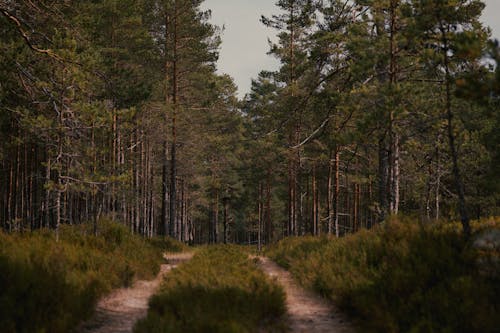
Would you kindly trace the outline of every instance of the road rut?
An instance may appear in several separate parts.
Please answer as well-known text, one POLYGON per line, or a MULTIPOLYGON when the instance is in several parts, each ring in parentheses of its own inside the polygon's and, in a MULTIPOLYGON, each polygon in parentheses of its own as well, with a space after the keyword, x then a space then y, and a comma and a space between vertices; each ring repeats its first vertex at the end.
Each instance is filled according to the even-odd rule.
POLYGON ((297 333, 351 333, 355 332, 354 325, 336 308, 332 304, 315 294, 300 287, 293 279, 290 273, 269 259, 264 257, 259 257, 259 263, 262 270, 270 276, 277 279, 284 289, 286 294, 286 303, 288 312, 290 332, 297 333))

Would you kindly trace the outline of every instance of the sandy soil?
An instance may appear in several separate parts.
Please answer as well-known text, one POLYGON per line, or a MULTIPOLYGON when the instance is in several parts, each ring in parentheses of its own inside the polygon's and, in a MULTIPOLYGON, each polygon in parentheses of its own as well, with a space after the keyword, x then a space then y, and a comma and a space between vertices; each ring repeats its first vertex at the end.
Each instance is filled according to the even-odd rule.
POLYGON ((157 290, 161 282, 164 275, 179 263, 190 259, 193 255, 189 253, 183 253, 181 254, 166 254, 164 257, 167 263, 161 266, 160 272, 154 280, 150 281, 138 281, 130 288, 124 288, 116 290, 104 298, 99 301, 94 316, 80 326, 75 332, 78 333, 131 333, 134 325, 136 321, 146 316, 148 307, 148 300, 157 290))
POLYGON ((302 288, 293 279, 290 273, 267 258, 263 257, 259 257, 259 262, 262 270, 272 277, 276 279, 283 287, 286 293, 287 300, 286 301, 289 319, 290 332, 297 333, 350 333, 355 332, 354 325, 331 304, 317 295, 302 288))

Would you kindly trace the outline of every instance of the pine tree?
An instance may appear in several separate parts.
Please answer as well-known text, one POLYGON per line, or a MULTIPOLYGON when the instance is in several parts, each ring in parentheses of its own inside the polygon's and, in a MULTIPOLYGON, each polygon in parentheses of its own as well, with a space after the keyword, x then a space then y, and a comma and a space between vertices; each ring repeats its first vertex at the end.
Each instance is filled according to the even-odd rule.
POLYGON ((428 53, 426 59, 429 66, 444 83, 444 100, 443 111, 446 118, 446 125, 450 154, 452 161, 452 168, 455 189, 457 193, 459 212, 465 236, 469 237, 471 233, 462 173, 459 163, 454 120, 456 120, 454 109, 454 99, 453 92, 455 88, 455 78, 461 67, 478 61, 481 56, 486 35, 479 22, 479 18, 484 7, 482 1, 472 0, 449 0, 445 1, 413 1, 413 14, 416 18, 416 29, 425 36, 425 44, 432 53, 428 53), (474 45, 467 44, 466 48, 462 48, 464 40, 475 40, 474 45))

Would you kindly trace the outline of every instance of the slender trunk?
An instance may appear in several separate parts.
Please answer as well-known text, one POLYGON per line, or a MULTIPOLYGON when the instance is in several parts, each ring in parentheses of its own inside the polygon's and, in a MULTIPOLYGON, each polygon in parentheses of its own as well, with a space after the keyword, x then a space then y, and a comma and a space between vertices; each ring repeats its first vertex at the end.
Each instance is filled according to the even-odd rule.
POLYGON ((18 229, 19 225, 19 206, 20 208, 19 200, 19 196, 23 195, 19 193, 20 183, 20 158, 19 154, 20 150, 19 145, 16 146, 15 170, 14 182, 13 201, 13 214, 14 214, 12 222, 14 225, 14 230, 18 229))
POLYGON ((13 202, 13 195, 14 187, 13 189, 14 175, 14 168, 12 163, 8 163, 10 164, 9 177, 9 186, 7 204, 7 221, 9 225, 9 232, 12 232, 12 224, 13 216, 12 212, 13 202))
POLYGON ((399 139, 399 135, 395 133, 394 135, 394 139, 392 151, 393 161, 392 159, 391 186, 391 214, 397 215, 399 211, 400 193, 400 158, 399 139))
MULTIPOLYGON (((169 145, 167 135, 165 135, 163 142, 162 165, 162 180, 161 215, 159 229, 159 233, 164 236, 169 235, 169 220, 168 213, 169 205, 168 201, 169 197, 168 184, 168 157, 169 153, 168 148, 169 145)), ((165 111, 164 115, 165 127, 168 121, 169 106, 171 105, 171 95, 169 90, 170 74, 170 62, 167 55, 170 48, 169 43, 169 34, 170 20, 169 13, 165 13, 165 51, 164 49, 165 57, 165 63, 164 67, 165 71, 165 111)))
POLYGON ((327 231, 328 235, 331 235, 333 230, 332 226, 333 218, 333 212, 332 208, 333 204, 333 181, 332 183, 333 177, 334 164, 333 157, 333 153, 331 150, 330 155, 330 157, 328 167, 327 193, 327 223, 328 223, 327 227, 327 231))
POLYGON ((181 225, 181 241, 186 242, 188 239, 187 233, 188 229, 187 222, 187 194, 185 180, 182 180, 181 185, 181 219, 180 217, 181 225))
POLYGON ((432 167, 432 161, 430 161, 429 160, 427 185, 425 203, 425 213, 427 221, 428 222, 430 221, 431 217, 431 210, 430 203, 431 199, 432 181, 433 176, 432 167))
POLYGON ((117 163, 117 128, 118 130, 117 121, 117 112, 114 104, 113 106, 112 115, 112 154, 111 158, 112 164, 112 168, 111 172, 113 179, 111 186, 111 207, 112 219, 115 220, 116 218, 117 205, 116 192, 116 180, 115 182, 117 163))
POLYGON ((141 149, 139 142, 141 139, 138 133, 136 133, 134 142, 133 146, 135 146, 134 153, 135 156, 133 157, 134 161, 134 201, 135 205, 134 220, 133 225, 134 223, 133 229, 135 233, 139 233, 140 229, 139 225, 141 216, 140 215, 141 212, 140 207, 140 198, 141 194, 140 179, 140 174, 141 160, 140 162, 141 152, 137 150, 141 149))
POLYGON ((294 230, 296 212, 295 214, 296 203, 296 199, 295 198, 296 192, 294 174, 294 168, 293 155, 291 155, 289 160, 288 171, 288 178, 289 182, 288 187, 288 217, 287 236, 293 236, 295 231, 294 230))
POLYGON ((258 192, 259 190, 258 197, 258 224, 257 226, 258 250, 260 254, 262 247, 262 227, 263 213, 262 194, 263 190, 262 189, 262 184, 263 183, 259 182, 259 187, 258 192))
POLYGON ((178 30, 178 22, 177 18, 178 14, 177 7, 177 1, 174 1, 173 31, 173 48, 174 56, 173 54, 172 85, 172 101, 173 105, 171 135, 172 135, 171 150, 171 161, 170 168, 171 166, 170 195, 170 225, 169 232, 170 236, 175 237, 174 230, 177 216, 176 211, 176 206, 177 202, 176 195, 176 188, 177 158, 176 154, 177 138, 177 129, 176 125, 178 109, 179 105, 178 100, 178 38, 177 34, 178 30))
POLYGON ((359 222, 360 218, 359 214, 360 202, 360 185, 356 183, 354 185, 354 193, 353 214, 353 230, 358 232, 359 228, 359 222))
POLYGON ((339 173, 340 167, 340 151, 337 147, 335 152, 334 173, 334 184, 335 188, 334 188, 332 204, 333 208, 333 213, 335 229, 336 237, 340 237, 339 214, 339 204, 340 182, 340 171, 339 173))
POLYGON ((227 235, 228 231, 228 204, 227 199, 224 199, 224 203, 223 222, 223 233, 224 231, 223 240, 224 244, 226 244, 228 243, 228 239, 227 235))
POLYGON ((312 233, 314 236, 317 235, 318 231, 317 210, 317 203, 316 172, 316 167, 317 166, 313 165, 312 180, 312 185, 311 183, 312 191, 312 233))
POLYGON ((61 223, 61 198, 62 192, 61 190, 62 184, 59 178, 58 184, 58 188, 56 192, 56 201, 55 206, 56 214, 55 229, 56 241, 60 240, 59 239, 59 227, 61 223))
POLYGON ((270 244, 273 238, 273 227, 271 217, 271 169, 268 169, 267 175, 266 194, 266 203, 265 216, 266 234, 265 238, 266 244, 270 244))
POLYGON ((438 137, 438 141, 436 147, 436 164, 437 162, 436 171, 436 175, 435 196, 435 220, 438 221, 440 217, 440 198, 441 176, 441 160, 439 147, 441 139, 440 134, 438 137))
POLYGON ((379 176, 379 210, 378 208, 379 221, 385 220, 387 214, 388 208, 387 196, 388 190, 387 186, 388 182, 389 175, 388 168, 388 156, 384 138, 379 139, 379 168, 378 172, 379 176))
POLYGON ((442 39, 444 47, 443 48, 444 63, 446 78, 445 82, 446 94, 446 103, 445 107, 447 118, 447 127, 449 144, 453 167, 453 173, 456 190, 458 194, 458 205, 464 236, 469 239, 471 233, 470 222, 468 217, 466 203, 464 185, 461 176, 456 145, 455 140, 453 118, 454 120, 451 102, 452 97, 451 86, 451 77, 448 51, 449 51, 448 41, 444 27, 441 27, 442 39))
POLYGON ((140 223, 141 234, 144 236, 147 236, 148 216, 148 205, 147 196, 148 190, 147 192, 148 178, 149 180, 148 173, 149 169, 148 168, 148 144, 146 140, 144 132, 141 130, 142 135, 141 146, 141 172, 141 199, 142 217, 140 223))
POLYGON ((213 227, 214 227, 213 231, 214 235, 214 243, 218 243, 218 231, 219 211, 219 194, 216 190, 214 201, 214 223, 213 227))
MULTIPOLYGON (((46 187, 45 197, 44 208, 44 225, 42 225, 46 228, 50 228, 50 193, 51 195, 50 189, 47 185, 46 187)), ((46 185, 50 184, 51 176, 51 162, 50 157, 47 161, 46 169, 45 184, 46 185)))
POLYGON ((167 214, 168 206, 168 157, 167 159, 168 153, 168 144, 166 140, 163 143, 163 148, 162 161, 163 159, 162 168, 162 193, 161 200, 162 204, 161 209, 161 218, 159 231, 160 235, 164 236, 168 234, 168 212, 167 214))
POLYGON ((219 198, 218 193, 216 189, 213 190, 212 205, 212 212, 211 221, 209 229, 209 242, 212 243, 217 243, 217 228, 219 211, 218 210, 218 202, 219 198))
POLYGON ((388 192, 388 204, 387 206, 391 215, 395 215, 398 214, 399 206, 399 136, 396 131, 395 125, 394 102, 395 95, 394 87, 397 81, 397 73, 398 69, 397 58, 397 44, 395 40, 396 36, 397 23, 396 10, 398 4, 396 0, 391 0, 390 5, 390 67, 389 71, 390 81, 389 81, 391 96, 391 102, 389 116, 389 135, 388 166, 389 170, 388 175, 388 182, 387 186, 388 192))

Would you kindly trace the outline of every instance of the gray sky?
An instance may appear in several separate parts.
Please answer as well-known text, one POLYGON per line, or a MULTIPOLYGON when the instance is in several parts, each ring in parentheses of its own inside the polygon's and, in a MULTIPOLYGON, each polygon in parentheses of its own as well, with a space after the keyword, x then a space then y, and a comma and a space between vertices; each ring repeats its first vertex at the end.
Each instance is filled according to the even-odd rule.
MULTIPOLYGON (((242 97, 250 90, 251 78, 255 78, 261 70, 273 70, 278 68, 279 62, 267 54, 269 48, 267 40, 274 37, 275 33, 274 29, 268 29, 261 24, 259 20, 261 15, 269 16, 276 12, 275 0, 206 0, 203 7, 212 9, 212 22, 220 26, 224 25, 223 41, 218 66, 219 72, 231 75, 234 79, 239 89, 239 96, 242 97)), ((483 14, 483 22, 492 28, 492 36, 500 39, 500 0, 483 0, 486 4, 486 8, 483 14)))

